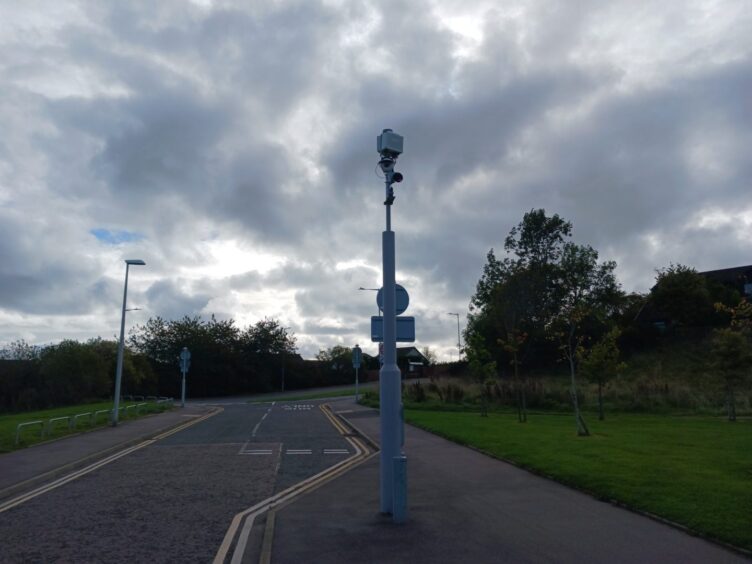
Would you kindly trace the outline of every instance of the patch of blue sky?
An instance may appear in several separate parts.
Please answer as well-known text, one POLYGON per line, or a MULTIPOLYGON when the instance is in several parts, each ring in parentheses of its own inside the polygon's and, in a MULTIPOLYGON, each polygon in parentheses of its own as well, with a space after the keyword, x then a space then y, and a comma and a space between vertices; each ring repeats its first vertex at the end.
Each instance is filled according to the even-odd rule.
POLYGON ((110 230, 101 228, 90 229, 90 233, 96 237, 100 241, 107 244, 114 245, 137 241, 144 238, 143 234, 121 230, 110 230))

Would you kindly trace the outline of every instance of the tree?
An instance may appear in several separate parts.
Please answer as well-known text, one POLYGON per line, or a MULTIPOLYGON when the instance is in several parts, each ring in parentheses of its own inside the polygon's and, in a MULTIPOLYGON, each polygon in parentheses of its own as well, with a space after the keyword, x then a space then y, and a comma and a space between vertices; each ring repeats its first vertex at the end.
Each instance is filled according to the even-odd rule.
POLYGON ((525 382, 520 380, 519 368, 536 345, 545 343, 545 330, 556 311, 556 264, 561 256, 565 239, 571 236, 571 224, 555 214, 549 218, 542 209, 527 212, 520 223, 511 230, 505 241, 504 248, 508 256, 502 259, 497 259, 492 248, 487 255, 487 261, 471 301, 468 327, 466 331, 466 342, 484 343, 484 348, 498 361, 496 365, 513 365, 518 408, 518 419, 523 423, 526 419, 525 382), (483 341, 471 338, 474 331, 483 335, 483 341))
MULTIPOLYGON (((471 344, 473 345, 466 348, 466 352, 469 369, 474 378, 481 384, 481 416, 486 417, 490 398, 490 392, 496 372, 496 364, 489 353, 484 347, 482 342, 475 342, 471 344)), ((470 338, 477 341, 483 340, 478 333, 473 333, 470 338)))
POLYGON ((582 353, 581 349, 587 333, 583 330, 587 322, 595 320, 602 320, 615 309, 620 297, 620 291, 614 275, 615 263, 611 260, 598 265, 598 252, 589 246, 566 243, 558 265, 557 287, 558 299, 558 312, 550 327, 551 333, 559 342, 563 356, 569 364, 571 384, 570 393, 574 409, 578 435, 588 437, 589 431, 580 411, 576 378, 576 367, 577 359, 582 353))
POLYGON ((669 317, 671 321, 680 325, 693 326, 706 324, 713 317, 713 302, 704 277, 697 273, 696 269, 680 264, 671 266, 657 271, 656 284, 651 288, 650 297, 655 308, 669 317))
POLYGON ((114 374, 108 373, 105 360, 100 357, 93 348, 73 340, 65 340, 57 345, 46 348, 42 354, 40 371, 48 386, 51 400, 57 405, 71 404, 90 399, 107 397, 111 393, 114 374))
POLYGON ((587 379, 598 384, 598 398, 599 420, 604 420, 603 399, 603 388, 605 384, 616 377, 626 368, 626 364, 619 360, 619 349, 617 343, 620 333, 619 328, 615 327, 608 332, 589 350, 581 349, 578 357, 580 373, 587 379))
POLYGON ((437 360, 437 356, 435 352, 426 345, 421 352, 426 359, 429 366, 436 364, 437 360))
POLYGON ((253 326, 249 326, 240 336, 241 345, 246 352, 263 355, 282 354, 296 354, 296 339, 293 333, 287 328, 282 326, 279 320, 266 318, 259 321, 253 326))
POLYGON ((335 383, 343 383, 351 381, 354 377, 354 369, 352 365, 352 349, 340 345, 336 345, 328 349, 322 349, 317 353, 316 359, 323 363, 329 373, 333 377, 328 380, 335 383))
POLYGON ((723 379, 725 385, 728 419, 731 423, 736 421, 735 400, 735 389, 749 378, 752 367, 752 350, 750 342, 744 332, 730 328, 722 328, 714 331, 711 347, 711 353, 713 360, 713 366, 723 379))

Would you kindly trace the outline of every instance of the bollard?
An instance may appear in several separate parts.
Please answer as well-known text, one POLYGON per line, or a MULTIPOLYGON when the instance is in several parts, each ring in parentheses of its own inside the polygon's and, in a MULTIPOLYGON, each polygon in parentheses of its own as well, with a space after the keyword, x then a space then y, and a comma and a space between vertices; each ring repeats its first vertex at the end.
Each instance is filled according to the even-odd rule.
POLYGON ((393 472, 394 480, 392 516, 394 524, 404 524, 407 520, 407 458, 404 454, 393 458, 393 472))

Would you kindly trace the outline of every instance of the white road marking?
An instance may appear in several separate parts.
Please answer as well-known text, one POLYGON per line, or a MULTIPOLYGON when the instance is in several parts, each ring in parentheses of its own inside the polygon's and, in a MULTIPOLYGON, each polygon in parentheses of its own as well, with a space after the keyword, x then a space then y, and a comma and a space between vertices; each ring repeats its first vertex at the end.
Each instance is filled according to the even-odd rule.
POLYGON ((312 454, 312 450, 310 449, 287 449, 285 454, 292 455, 308 455, 312 454))
POLYGON ((281 407, 285 410, 290 411, 306 411, 310 410, 315 406, 312 404, 286 404, 281 407))
POLYGON ((270 455, 272 454, 272 450, 247 450, 249 451, 244 451, 237 453, 240 455, 270 455))
POLYGON ((326 454, 349 454, 349 450, 345 449, 324 449, 323 453, 326 454))
POLYGON ((273 407, 273 404, 272 404, 256 425, 253 430, 251 436, 255 438, 259 428, 264 419, 268 416, 271 411, 273 407))

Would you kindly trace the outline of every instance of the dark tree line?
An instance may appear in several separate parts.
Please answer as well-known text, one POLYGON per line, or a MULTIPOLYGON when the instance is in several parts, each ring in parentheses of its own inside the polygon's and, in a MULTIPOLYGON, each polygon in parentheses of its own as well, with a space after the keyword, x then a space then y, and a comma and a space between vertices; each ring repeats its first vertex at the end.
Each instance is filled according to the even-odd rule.
MULTIPOLYGON (((701 275, 689 267, 675 264, 657 272, 656 283, 648 294, 624 294, 615 276, 616 263, 612 261, 599 262, 598 253, 593 247, 572 242, 572 224, 557 215, 547 216, 544 209, 527 212, 520 223, 511 230, 504 243, 505 256, 499 259, 491 248, 471 303, 465 338, 467 356, 472 374, 485 382, 491 374, 513 380, 519 421, 527 421, 526 387, 531 373, 564 364, 570 381, 570 393, 578 434, 588 435, 589 431, 580 410, 578 376, 582 367, 582 375, 599 386, 599 417, 603 417, 602 390, 603 384, 623 370, 624 364, 620 359, 620 349, 633 351, 656 345, 667 334, 698 331, 707 336, 712 329, 729 325, 731 308, 741 303, 738 291, 701 275)), ((737 337, 717 336, 715 348, 719 350, 741 350, 741 342, 750 334, 737 329, 737 337)), ((733 389, 743 376, 719 361, 719 370, 727 374, 729 405, 733 405, 733 389)), ((746 358, 739 352, 739 365, 746 358)))
MULTIPOLYGON (((191 351, 191 364, 187 379, 188 397, 205 397, 265 392, 349 383, 354 379, 349 350, 339 346, 319 353, 317 361, 304 361, 297 353, 295 335, 274 319, 265 319, 242 329, 232 320, 205 319, 187 316, 177 320, 166 320, 156 317, 131 330, 124 355, 122 395, 160 395, 178 397, 180 378, 178 358, 183 346, 191 351)), ((56 345, 40 348, 18 341, 0 352, 0 408, 5 411, 30 410, 112 398, 117 355, 117 342, 95 339, 85 342, 66 340, 56 345)))
MULTIPOLYGON (((84 342, 65 340, 56 345, 41 348, 29 346, 23 341, 14 342, 2 352, 0 363, 0 407, 6 411, 39 409, 80 403, 85 401, 112 398, 117 354, 117 342, 97 338, 84 342)), ((123 390, 125 394, 134 392, 144 395, 157 394, 158 383, 150 361, 147 357, 126 349, 123 362, 123 390)))

